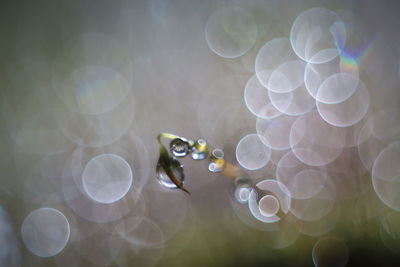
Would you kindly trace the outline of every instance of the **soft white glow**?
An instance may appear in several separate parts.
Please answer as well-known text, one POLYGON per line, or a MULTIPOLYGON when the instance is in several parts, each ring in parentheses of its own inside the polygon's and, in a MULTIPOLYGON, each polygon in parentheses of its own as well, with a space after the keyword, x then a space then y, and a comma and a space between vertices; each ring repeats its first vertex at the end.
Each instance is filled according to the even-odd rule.
POLYGON ((52 208, 41 208, 31 212, 25 219, 21 227, 21 233, 24 243, 29 250, 36 255, 42 257, 51 257, 61 252, 68 242, 70 235, 70 226, 68 221, 64 214, 57 210, 52 208))

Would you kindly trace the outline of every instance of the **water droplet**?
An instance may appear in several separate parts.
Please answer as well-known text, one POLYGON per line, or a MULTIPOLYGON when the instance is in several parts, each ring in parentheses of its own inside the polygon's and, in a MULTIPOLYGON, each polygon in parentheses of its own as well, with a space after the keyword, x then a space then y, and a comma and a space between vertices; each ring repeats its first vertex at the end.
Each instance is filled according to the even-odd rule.
POLYGON ((234 194, 236 201, 242 204, 246 204, 248 202, 250 194, 253 189, 250 184, 251 184, 251 181, 249 179, 241 177, 237 177, 235 181, 235 189, 234 194))
POLYGON ((195 144, 192 150, 192 151, 191 155, 193 159, 197 160, 201 160, 205 158, 207 153, 207 144, 205 140, 201 139, 199 139, 195 144))
MULTIPOLYGON (((169 189, 173 189, 177 188, 177 186, 171 179, 167 174, 166 172, 162 166, 161 161, 162 159, 160 158, 157 164, 156 171, 156 175, 158 180, 162 186, 169 189)), ((183 184, 184 182, 184 171, 183 167, 180 163, 179 161, 174 158, 171 158, 170 161, 169 166, 171 169, 173 174, 179 182, 183 184)))
POLYGON ((176 157, 184 157, 188 154, 189 150, 189 145, 188 141, 181 138, 176 138, 170 142, 170 152, 176 157))
POLYGON ((246 204, 247 203, 252 189, 249 187, 237 187, 235 191, 235 198, 238 202, 242 204, 246 204))
POLYGON ((224 152, 220 149, 216 148, 218 149, 214 149, 211 154, 211 161, 208 167, 209 171, 214 172, 214 173, 221 172, 224 168, 225 164, 225 160, 223 159, 224 155, 224 152))

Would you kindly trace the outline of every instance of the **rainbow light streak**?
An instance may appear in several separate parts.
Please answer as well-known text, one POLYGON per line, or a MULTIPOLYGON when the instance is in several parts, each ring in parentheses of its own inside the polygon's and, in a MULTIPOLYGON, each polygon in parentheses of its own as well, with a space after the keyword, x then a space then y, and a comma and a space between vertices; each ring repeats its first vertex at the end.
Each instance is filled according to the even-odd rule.
POLYGON ((366 59, 373 49, 373 45, 376 38, 376 34, 371 36, 365 43, 357 48, 346 47, 344 36, 341 32, 335 31, 332 33, 335 39, 336 45, 340 50, 340 70, 343 72, 347 72, 356 74, 359 73, 359 66, 364 64, 360 63, 366 59))

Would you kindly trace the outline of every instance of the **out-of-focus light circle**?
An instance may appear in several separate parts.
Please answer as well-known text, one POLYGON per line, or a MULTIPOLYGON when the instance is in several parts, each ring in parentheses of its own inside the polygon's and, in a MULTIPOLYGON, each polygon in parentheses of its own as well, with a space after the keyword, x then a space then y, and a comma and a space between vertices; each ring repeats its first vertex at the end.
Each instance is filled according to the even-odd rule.
POLYGON ((111 110, 120 104, 126 95, 130 88, 129 82, 119 73, 115 70, 107 67, 99 66, 83 66, 83 67, 76 69, 67 77, 65 82, 69 84, 73 88, 72 92, 61 92, 58 94, 65 94, 61 97, 68 99, 68 103, 73 103, 77 106, 79 111, 85 114, 97 115, 111 110))
POLYGON ((285 154, 277 164, 276 173, 277 180, 284 184, 288 189, 292 198, 297 199, 307 199, 312 197, 317 194, 322 190, 327 179, 329 178, 325 171, 320 167, 318 168, 309 166, 300 161, 293 153, 294 152, 290 151, 286 154, 285 154))
POLYGON ((363 82, 360 80, 357 87, 355 92, 347 99, 343 102, 336 104, 328 104, 322 103, 317 100, 317 108, 319 113, 324 120, 330 124, 337 127, 348 127, 354 125, 360 121, 364 117, 368 110, 370 105, 370 100, 369 93, 363 82))
POLYGON ((277 211, 273 214, 272 214, 276 206, 284 213, 287 214, 291 206, 291 202, 290 193, 286 186, 282 184, 278 181, 271 179, 267 179, 261 181, 256 184, 257 190, 253 189, 250 194, 248 203, 249 209, 254 218, 261 222, 268 223, 273 223, 279 221, 281 218, 276 215, 277 211), (268 197, 261 203, 262 207, 260 207, 260 201, 263 197, 268 195, 272 195, 278 201, 279 205, 274 205, 272 199, 268 197), (262 196, 258 194, 263 194, 262 196))
POLYGON ((374 137, 387 144, 400 139, 400 109, 397 107, 389 107, 379 111, 375 115, 371 120, 372 125, 368 125, 370 131, 373 136, 374 137))
POLYGON ((361 160, 366 169, 371 170, 375 160, 379 154, 387 145, 400 139, 400 110, 396 107, 388 107, 377 112, 368 118, 358 135, 357 141, 358 147, 358 153, 361 160))
POLYGON ((295 216, 300 219, 304 221, 310 222, 319 220, 329 214, 332 210, 336 202, 336 192, 335 188, 333 184, 328 177, 327 181, 319 192, 309 198, 303 199, 292 199, 290 212, 295 216))
POLYGON ((60 109, 55 111, 57 121, 57 125, 62 134, 77 144, 82 146, 93 147, 99 147, 111 144, 120 138, 123 134, 127 132, 133 121, 135 105, 134 104, 134 97, 132 92, 128 92, 121 103, 116 107, 108 112, 97 115, 93 115, 81 114, 72 110, 66 109, 60 109))
POLYGON ((318 240, 314 246, 312 253, 313 261, 316 267, 340 267, 346 265, 349 257, 349 251, 347 246, 344 242, 337 238, 331 237, 326 237, 318 240))
POLYGON ((208 46, 214 53, 224 58, 236 58, 241 56, 248 52, 255 43, 258 33, 257 26, 252 14, 243 8, 236 6, 232 6, 230 7, 223 7, 218 9, 212 14, 208 20, 205 31, 205 35, 208 46))
POLYGON ((293 23, 290 33, 290 39, 292 47, 296 54, 302 59, 309 63, 316 64, 325 63, 337 57, 345 45, 346 37, 346 32, 343 21, 340 18, 335 12, 324 8, 311 8, 300 14, 293 23))
POLYGON ((259 81, 256 75, 253 75, 248 81, 245 88, 244 95, 244 100, 247 107, 253 114, 259 118, 266 119, 271 119, 277 117, 281 114, 272 104, 269 98, 268 91, 259 81))
POLYGON ((395 210, 400 211, 400 192, 399 188, 400 184, 400 168, 399 164, 400 160, 400 140, 389 145, 381 151, 381 152, 377 157, 372 168, 372 182, 376 193, 383 203, 395 210))
POLYGON ((398 163, 400 162, 400 140, 389 145, 384 149, 381 152, 376 159, 372 168, 372 175, 377 178, 388 181, 393 181, 400 178, 400 167, 398 163))
POLYGON ((117 201, 124 197, 131 187, 133 176, 131 168, 124 158, 114 154, 101 154, 91 159, 87 164, 82 175, 82 181, 85 192, 94 200, 101 203, 112 203, 117 201))
POLYGON ((124 239, 131 243, 132 245, 144 248, 163 247, 164 236, 160 228, 156 223, 149 219, 145 217, 130 217, 125 219, 120 223, 116 226, 116 230, 120 235, 124 239))
POLYGON ((357 90, 359 81, 359 77, 352 74, 346 73, 338 73, 330 76, 323 81, 318 89, 317 93, 316 98, 319 102, 326 104, 336 104, 341 103, 345 101, 352 96, 355 91, 357 90))
POLYGON ((259 169, 263 167, 267 164, 269 160, 271 155, 271 151, 270 147, 263 144, 257 134, 250 134, 243 137, 238 143, 236 149, 236 158, 240 165, 244 168, 250 170, 255 170, 259 169))
POLYGON ((291 129, 289 141, 293 152, 299 160, 306 164, 313 166, 322 166, 334 161, 342 152, 344 148, 346 133, 344 128, 335 127, 325 122, 315 110, 299 118, 294 122, 291 129))
POLYGON ((71 154, 65 162, 62 172, 61 191, 66 204, 70 207, 73 212, 88 221, 100 224, 111 222, 120 219, 128 214, 138 216, 142 215, 146 209, 144 199, 141 193, 143 188, 143 184, 147 178, 147 172, 139 167, 147 169, 147 151, 143 147, 141 140, 137 140, 136 136, 131 132, 112 145, 100 149, 107 152, 118 155, 129 161, 129 165, 135 167, 135 187, 131 188, 124 198, 113 203, 101 203, 91 198, 85 191, 82 180, 84 170, 88 162, 96 156, 99 150, 95 150, 79 147, 71 154))
MULTIPOLYGON (((358 72, 358 68, 354 69, 354 68, 342 70, 340 67, 340 58, 338 57, 328 62, 323 64, 312 64, 308 63, 305 69, 304 78, 304 82, 309 93, 313 98, 317 98, 317 94, 321 84, 325 82, 327 78, 332 76, 336 74, 341 74, 339 75, 345 74, 352 75, 358 77, 359 73, 358 72)), ((325 85, 331 85, 330 83, 325 85)), ((356 82, 358 83, 358 79, 356 82)))
POLYGON ((117 107, 123 100, 129 91, 131 87, 132 64, 123 46, 115 39, 108 35, 90 32, 86 32, 65 43, 65 46, 60 48, 52 65, 52 85, 58 96, 66 106, 75 111, 83 114, 94 115, 99 115, 109 111, 117 107))
POLYGON ((305 235, 314 237, 318 237, 328 233, 329 232, 336 226, 336 224, 341 216, 342 216, 341 209, 336 206, 330 213, 318 220, 312 221, 306 221, 295 218, 298 220, 295 220, 295 225, 299 232, 305 235))
POLYGON ((329 176, 329 180, 333 182, 335 186, 337 194, 336 198, 339 200, 348 199, 353 199, 362 196, 368 192, 371 192, 371 187, 369 175, 362 165, 355 148, 345 148, 341 155, 333 162, 327 166, 327 170, 326 174, 329 176))
POLYGON ((285 93, 276 93, 268 90, 269 97, 271 102, 276 109, 282 113, 291 116, 299 116, 305 114, 309 112, 313 109, 315 105, 315 101, 313 97, 309 94, 304 84, 303 84, 291 92, 285 93))
POLYGON ((283 63, 275 69, 273 71, 270 76, 268 80, 268 89, 273 92, 278 93, 287 93, 292 91, 299 87, 303 83, 304 77, 305 63, 300 60, 294 60, 292 61, 288 61, 283 63))
POLYGON ((61 252, 67 244, 70 236, 70 226, 68 221, 64 214, 57 210, 52 208, 41 208, 31 212, 25 219, 21 227, 21 233, 25 246, 34 254, 41 257, 51 257, 61 252))
POLYGON ((284 63, 290 61, 298 59, 291 47, 290 40, 287 38, 277 38, 267 42, 259 51, 256 57, 255 64, 255 70, 258 80, 265 88, 269 88, 268 87, 269 80, 274 70, 284 63))
POLYGON ((278 212, 280 207, 279 205, 279 201, 275 196, 271 195, 264 195, 259 201, 259 209, 261 214, 267 217, 269 217, 273 216, 278 212))
POLYGON ((293 123, 296 119, 295 117, 283 115, 279 117, 272 120, 258 118, 256 124, 256 129, 260 139, 265 145, 269 145, 273 150, 283 151, 290 148, 289 139, 290 131, 293 123))

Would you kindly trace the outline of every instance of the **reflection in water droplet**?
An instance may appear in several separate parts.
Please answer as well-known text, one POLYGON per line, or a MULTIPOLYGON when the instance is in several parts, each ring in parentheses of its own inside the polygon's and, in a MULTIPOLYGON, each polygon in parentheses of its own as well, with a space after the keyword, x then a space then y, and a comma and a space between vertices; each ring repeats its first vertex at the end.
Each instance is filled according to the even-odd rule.
POLYGON ((237 177, 235 181, 235 187, 234 196, 237 202, 242 203, 240 204, 245 204, 248 202, 250 194, 253 189, 251 186, 251 182, 249 179, 241 177, 237 177))
POLYGON ((205 140, 201 139, 200 139, 198 140, 197 140, 193 148, 192 147, 191 157, 195 160, 201 160, 205 158, 206 157, 207 149, 207 144, 205 140))
MULTIPOLYGON (((167 188, 172 189, 178 188, 175 184, 170 178, 162 166, 159 159, 157 164, 156 171, 156 176, 161 185, 162 185, 167 188)), ((182 166, 179 161, 172 157, 170 167, 172 171, 173 174, 179 182, 183 184, 184 180, 184 171, 182 166)))
POLYGON ((177 139, 172 140, 170 144, 170 152, 176 157, 184 157, 188 154, 189 150, 189 145, 187 141, 180 138, 175 138, 177 139))

